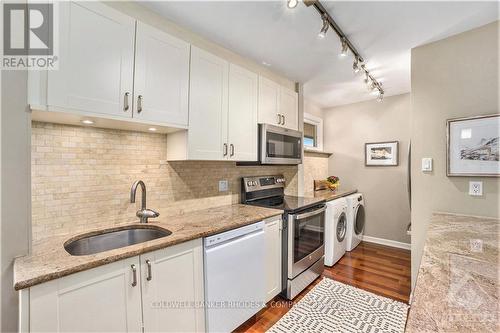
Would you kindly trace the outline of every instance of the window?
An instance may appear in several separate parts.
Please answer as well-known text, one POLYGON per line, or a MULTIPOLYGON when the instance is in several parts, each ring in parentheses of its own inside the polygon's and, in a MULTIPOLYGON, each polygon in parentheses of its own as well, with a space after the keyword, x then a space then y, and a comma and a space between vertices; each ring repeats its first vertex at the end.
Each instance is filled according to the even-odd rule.
POLYGON ((303 143, 304 141, 304 149, 307 150, 323 151, 323 120, 320 118, 307 113, 304 113, 304 128, 303 132, 304 138, 303 143))
POLYGON ((310 147, 317 147, 317 126, 309 123, 304 122, 304 145, 310 147))

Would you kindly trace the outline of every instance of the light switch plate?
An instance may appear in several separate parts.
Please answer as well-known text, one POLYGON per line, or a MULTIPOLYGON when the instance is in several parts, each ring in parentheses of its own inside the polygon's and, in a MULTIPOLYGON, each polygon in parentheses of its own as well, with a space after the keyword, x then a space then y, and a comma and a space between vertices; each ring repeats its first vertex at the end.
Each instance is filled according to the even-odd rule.
POLYGON ((224 192, 228 191, 228 181, 226 180, 220 180, 219 183, 219 192, 224 192))
POLYGON ((422 158, 422 162, 421 169, 423 172, 431 172, 433 167, 433 162, 432 158, 422 158))
POLYGON ((482 196, 483 194, 483 182, 481 181, 470 181, 469 184, 469 195, 474 196, 482 196))

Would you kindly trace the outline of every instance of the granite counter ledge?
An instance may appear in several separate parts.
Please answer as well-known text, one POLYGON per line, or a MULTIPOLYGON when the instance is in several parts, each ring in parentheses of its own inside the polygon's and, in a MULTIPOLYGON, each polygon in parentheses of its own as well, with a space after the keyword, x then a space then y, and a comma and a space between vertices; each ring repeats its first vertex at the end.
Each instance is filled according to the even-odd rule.
POLYGON ((357 189, 351 189, 347 190, 343 189, 340 189, 336 191, 332 191, 328 189, 324 189, 326 190, 317 190, 319 191, 305 193, 305 197, 312 197, 320 199, 327 201, 330 201, 343 197, 356 193, 357 193, 357 189))
POLYGON ((442 213, 435 213, 428 228, 427 238, 421 262, 407 324, 406 332, 499 332, 498 302, 499 280, 498 276, 499 262, 499 232, 500 220, 495 218, 480 217, 442 213))
POLYGON ((281 215, 284 211, 275 209, 237 204, 190 212, 182 215, 168 217, 162 220, 161 216, 157 220, 151 219, 148 224, 169 230, 173 233, 166 237, 111 250, 91 255, 73 256, 66 252, 63 245, 67 240, 76 236, 90 232, 103 231, 118 227, 138 225, 145 226, 145 224, 130 223, 90 229, 83 232, 58 236, 33 244, 31 255, 16 258, 14 265, 14 288, 18 290, 26 288, 71 274, 97 267, 102 265, 174 245, 195 239, 208 236, 260 221, 267 218, 281 215))

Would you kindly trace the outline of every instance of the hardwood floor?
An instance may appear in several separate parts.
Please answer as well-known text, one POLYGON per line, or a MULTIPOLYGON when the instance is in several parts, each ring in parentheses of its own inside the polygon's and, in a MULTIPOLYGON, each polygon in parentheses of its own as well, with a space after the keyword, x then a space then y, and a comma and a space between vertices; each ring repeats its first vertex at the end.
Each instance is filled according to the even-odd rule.
MULTIPOLYGON (((362 242, 354 251, 348 252, 331 268, 326 267, 322 276, 350 285, 399 301, 407 303, 409 299, 411 275, 410 251, 366 242, 362 242)), ((235 332, 257 333, 264 332, 282 317, 287 311, 319 282, 322 278, 319 278, 291 302, 278 297, 269 303, 265 309, 237 329, 235 332)))

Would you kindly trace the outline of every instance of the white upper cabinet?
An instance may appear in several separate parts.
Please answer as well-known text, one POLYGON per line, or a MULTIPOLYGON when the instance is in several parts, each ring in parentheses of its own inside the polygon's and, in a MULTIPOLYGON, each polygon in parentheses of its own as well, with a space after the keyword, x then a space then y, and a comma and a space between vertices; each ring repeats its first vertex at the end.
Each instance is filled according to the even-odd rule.
POLYGON ((141 294, 139 257, 133 257, 86 271, 64 277, 31 287, 29 299, 30 305, 29 314, 30 332, 141 332, 142 323, 141 294))
POLYGON ((167 153, 167 160, 216 160, 257 161, 258 128, 257 121, 258 86, 258 75, 198 48, 192 46, 191 53, 189 111, 189 122, 187 134, 177 133, 170 134, 168 140, 170 144, 167 153))
POLYGON ((258 122, 261 123, 280 125, 281 119, 279 114, 280 86, 275 82, 260 76, 259 79, 258 110, 258 122))
POLYGON ((164 32, 149 26, 137 21, 134 90, 134 118, 141 119, 157 123, 188 125, 188 100, 189 78, 189 60, 190 44, 169 35, 164 32))
POLYGON ((259 92, 258 96, 259 100, 258 107, 258 122, 270 124, 294 130, 298 130, 298 94, 294 91, 281 86, 277 83, 261 76, 259 79, 259 92))
POLYGON ((144 332, 203 332, 205 327, 203 302, 204 298, 203 279, 203 260, 202 239, 195 240, 141 255, 141 263, 144 324, 144 332), (183 306, 188 301, 192 303, 183 306))
POLYGON ((228 93, 228 84, 229 62, 196 47, 192 47, 191 54, 191 71, 190 84, 189 113, 188 142, 188 158, 194 160, 220 160, 228 156, 227 133, 228 93))
POLYGON ((69 2, 60 2, 59 7, 60 19, 59 23, 60 43, 59 70, 48 71, 47 92, 47 106, 110 115, 117 117, 131 117, 132 111, 133 76, 134 60, 134 48, 135 20, 103 4, 92 2, 81 3, 69 2))
POLYGON ((258 75, 232 63, 229 70, 229 101, 228 124, 228 129, 229 159, 240 161, 256 161, 258 158, 257 153, 258 135, 257 116, 258 88, 258 75))
POLYGON ((298 130, 298 94, 294 91, 280 86, 280 95, 279 112, 281 116, 282 120, 281 125, 286 128, 294 130, 298 130))

